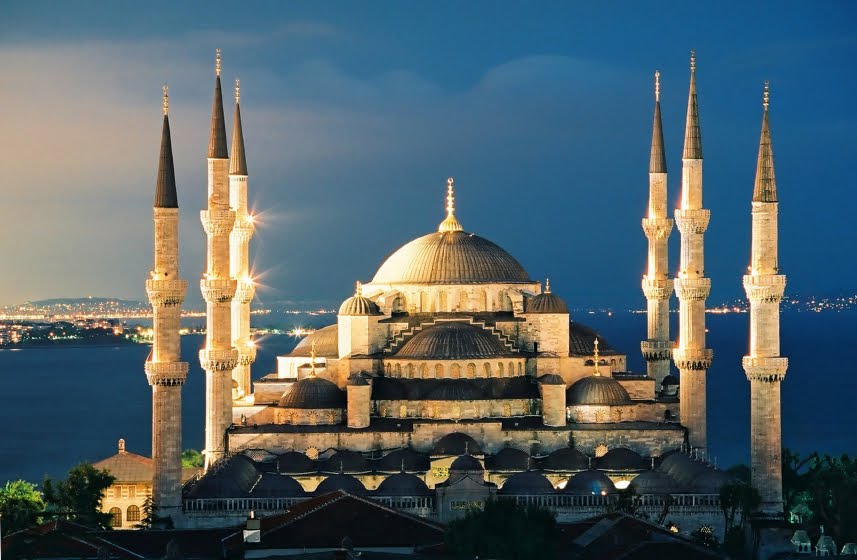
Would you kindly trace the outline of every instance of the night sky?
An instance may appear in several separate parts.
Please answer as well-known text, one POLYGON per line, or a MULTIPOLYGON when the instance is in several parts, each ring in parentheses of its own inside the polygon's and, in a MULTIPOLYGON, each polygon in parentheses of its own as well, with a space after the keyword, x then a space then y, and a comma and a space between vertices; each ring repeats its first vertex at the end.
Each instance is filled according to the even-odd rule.
MULTIPOLYGON (((763 81, 771 80, 771 120, 780 203, 781 265, 794 295, 857 292, 857 249, 855 243, 857 132, 857 5, 852 2, 293 2, 32 2, 4 0, 0 5, 0 167, 2 171, 0 304, 63 296, 113 296, 145 300, 144 283, 151 265, 151 211, 161 126, 161 84, 170 84, 172 133, 181 210, 182 274, 194 286, 203 269, 205 242, 198 212, 205 206, 206 155, 216 47, 223 49, 224 90, 240 75, 251 201, 262 222, 251 245, 262 303, 284 300, 337 302, 350 294, 354 280, 369 281, 385 256, 408 240, 436 229, 444 214, 445 177, 456 177, 458 217, 466 229, 493 240, 519 259, 534 279, 550 276, 553 289, 574 306, 644 307, 640 285, 647 245, 639 224, 647 205, 654 70, 660 70, 671 206, 678 202, 690 49, 696 49, 704 156, 704 198, 713 215, 706 237, 707 274, 714 280, 710 303, 740 296, 749 254, 750 204, 758 145, 763 81)), ((673 230, 669 268, 677 270, 679 234, 673 230)), ((188 304, 201 305, 198 289, 188 289, 188 304)), ((231 102, 226 105, 231 137, 231 102)))

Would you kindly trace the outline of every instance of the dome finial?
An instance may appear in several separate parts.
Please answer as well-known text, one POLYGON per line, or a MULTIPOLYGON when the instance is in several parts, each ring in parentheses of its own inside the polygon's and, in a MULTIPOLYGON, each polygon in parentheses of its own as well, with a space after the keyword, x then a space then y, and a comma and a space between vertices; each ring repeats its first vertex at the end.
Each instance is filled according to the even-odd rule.
POLYGON ((765 111, 768 111, 769 106, 770 92, 770 83, 767 79, 764 84, 763 101, 763 106, 765 111))
POLYGON ((656 102, 660 102, 660 72, 656 70, 655 75, 655 98, 656 102))
POLYGON ((360 281, 359 280, 355 282, 355 296, 358 297, 362 297, 362 285, 360 281))
POLYGON ((547 294, 551 293, 550 282, 549 276, 547 279, 546 277, 545 289, 545 293, 547 294))
POLYGON ((163 98, 162 106, 163 108, 163 113, 165 116, 168 115, 169 109, 169 89, 166 83, 162 86, 163 98))
POLYGON ((221 55, 221 49, 217 47, 216 52, 216 63, 215 67, 216 75, 219 76, 221 75, 221 68, 222 64, 221 55))
POLYGON ((596 335, 594 342, 594 359, 595 365, 593 374, 596 376, 600 376, 599 363, 599 343, 596 335))
POLYGON ((310 377, 315 377, 316 375, 315 367, 316 361, 316 343, 314 340, 311 344, 311 360, 310 364, 311 368, 310 377))
POLYGON ((446 232, 463 231, 463 228, 454 215, 454 179, 450 176, 447 180, 447 203, 446 207, 447 215, 446 219, 440 224, 438 231, 442 233, 446 232))

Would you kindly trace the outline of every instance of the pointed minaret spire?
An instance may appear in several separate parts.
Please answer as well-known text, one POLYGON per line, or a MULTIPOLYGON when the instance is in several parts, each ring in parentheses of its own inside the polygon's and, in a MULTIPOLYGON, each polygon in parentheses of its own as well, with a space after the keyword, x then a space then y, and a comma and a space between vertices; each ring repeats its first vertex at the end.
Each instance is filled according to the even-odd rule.
POLYGON ((686 129, 683 156, 684 159, 703 159, 698 107, 697 96, 695 73, 696 67, 696 57, 695 50, 692 50, 690 60, 690 82, 686 124, 686 129))
POLYGON ((178 208, 178 204, 175 179, 174 166, 171 144, 171 138, 169 120, 169 100, 168 87, 165 83, 163 87, 163 122, 159 164, 157 175, 154 208, 178 208))
POLYGON ((228 154, 226 140, 225 120, 224 116, 220 75, 221 69, 221 58, 220 49, 216 50, 216 75, 214 96, 211 121, 210 140, 208 154, 208 158, 228 159, 228 154))
POLYGON ((650 173, 667 173, 661 117, 660 98, 660 71, 655 71, 655 102, 654 117, 649 170, 650 173))
POLYGON ((753 202, 777 202, 777 193, 769 118, 769 97, 770 93, 769 82, 765 81, 763 97, 763 117, 755 181, 753 197, 753 202))
POLYGON ((229 170, 230 175, 248 175, 244 144, 243 130, 241 122, 240 105, 240 81, 236 77, 235 84, 235 106, 233 130, 232 143, 232 152, 229 170))
POLYGON ((454 216, 454 179, 450 176, 447 180, 447 207, 446 205, 447 216, 439 226, 438 231, 442 233, 449 232, 463 231, 463 227, 454 216))

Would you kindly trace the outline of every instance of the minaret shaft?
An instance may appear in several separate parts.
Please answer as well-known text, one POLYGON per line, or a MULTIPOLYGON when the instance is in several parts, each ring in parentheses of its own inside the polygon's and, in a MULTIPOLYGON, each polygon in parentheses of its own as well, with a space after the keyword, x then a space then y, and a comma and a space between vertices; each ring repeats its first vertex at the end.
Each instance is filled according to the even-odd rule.
POLYGON ((695 55, 691 57, 691 75, 682 170, 681 207, 675 211, 675 220, 681 235, 681 247, 679 273, 674 284, 679 303, 679 326, 678 345, 672 355, 680 374, 680 409, 681 421, 688 429, 688 437, 690 446, 701 451, 704 457, 707 452, 707 411, 706 374, 713 357, 712 351, 706 347, 705 303, 710 291, 711 281, 705 277, 704 258, 704 234, 708 227, 710 212, 703 208, 703 184, 702 180, 703 164, 695 76, 695 55))
POLYGON ((749 354, 743 359, 743 366, 750 384, 751 398, 751 483, 760 493, 761 501, 759 509, 762 514, 783 515, 781 439, 781 405, 780 386, 788 367, 787 358, 780 357, 780 339, 779 330, 780 304, 785 290, 786 276, 778 274, 778 206, 768 116, 768 92, 766 84, 764 114, 752 209, 751 271, 744 278, 744 286, 750 305, 750 341, 749 354))
POLYGON ((168 117, 168 99, 165 86, 164 103, 165 115, 154 211, 154 236, 153 269, 146 283, 147 294, 153 310, 153 345, 150 357, 145 364, 147 379, 152 389, 152 455, 154 466, 152 500, 154 517, 161 519, 171 518, 175 523, 181 514, 181 434, 182 420, 181 392, 188 370, 188 364, 181 361, 180 336, 181 305, 184 299, 187 283, 179 278, 178 235, 179 212, 177 202, 168 117))
POLYGON ((229 237, 234 225, 235 213, 229 206, 228 160, 224 127, 220 81, 219 74, 216 80, 208 163, 208 209, 201 212, 201 220, 207 235, 207 267, 200 284, 207 311, 207 330, 205 346, 200 352, 200 363, 206 374, 206 403, 205 466, 206 470, 227 454, 226 432, 232 422, 232 370, 236 367, 238 355, 232 345, 231 322, 231 303, 236 290, 236 281, 231 277, 229 237))

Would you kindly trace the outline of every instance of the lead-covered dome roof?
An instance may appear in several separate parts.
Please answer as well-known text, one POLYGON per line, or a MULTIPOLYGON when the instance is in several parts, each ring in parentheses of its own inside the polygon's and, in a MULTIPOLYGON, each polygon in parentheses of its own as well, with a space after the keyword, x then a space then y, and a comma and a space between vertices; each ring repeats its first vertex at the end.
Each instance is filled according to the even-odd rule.
POLYGON ((281 398, 278 404, 284 408, 307 409, 329 409, 344 408, 346 403, 346 394, 333 383, 322 378, 313 376, 302 379, 295 383, 281 398))
POLYGON ((433 325, 421 331, 408 340, 395 355, 395 358, 435 359, 449 360, 470 359, 486 359, 498 357, 511 357, 516 355, 493 334, 482 328, 467 323, 455 322, 447 322, 433 325))
POLYGON ((381 496, 428 496, 434 494, 427 486, 423 480, 413 474, 401 472, 390 476, 381 482, 374 494, 381 496))
POLYGON ((486 283, 531 283, 528 274, 517 260, 496 244, 480 236, 462 231, 446 231, 427 234, 408 243, 389 256, 381 266, 372 280, 372 284, 463 284, 486 283))
POLYGON ((583 405, 604 405, 611 406, 632 404, 632 400, 626 390, 619 382, 612 378, 599 375, 592 375, 581 379, 576 382, 568 389, 566 398, 568 406, 583 405))
POLYGON ((499 491, 500 494, 521 495, 547 495, 554 494, 556 490, 547 478, 541 473, 534 471, 524 471, 511 476, 504 483, 502 487, 499 491))
POLYGON ((315 352, 318 357, 329 357, 338 358, 338 324, 333 324, 317 330, 302 339, 288 356, 293 357, 310 357, 313 343, 315 343, 315 352))
POLYGON ((543 293, 537 295, 528 301, 526 312, 532 314, 563 314, 568 313, 568 308, 565 302, 555 294, 547 290, 543 293))

